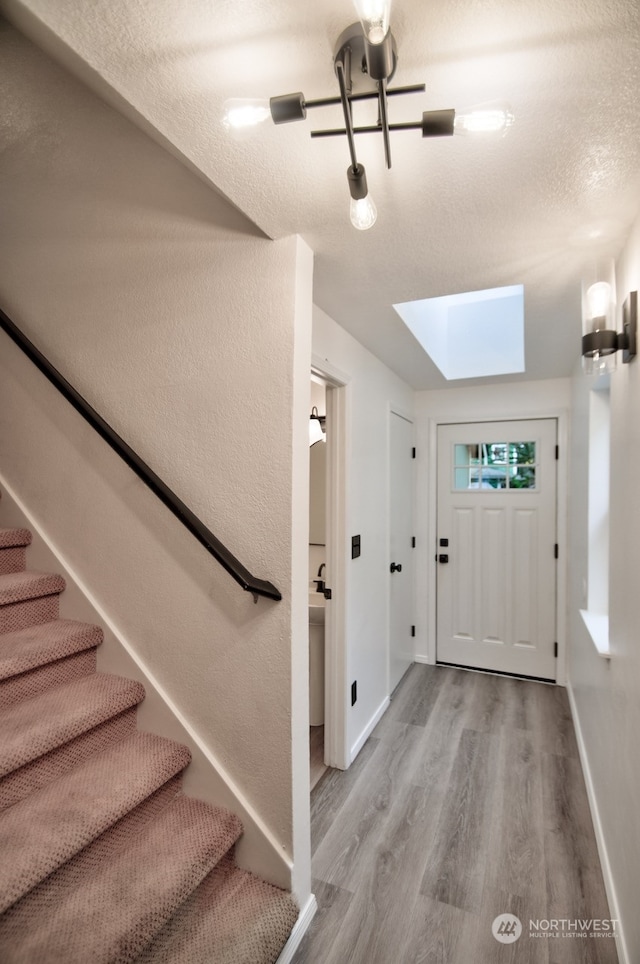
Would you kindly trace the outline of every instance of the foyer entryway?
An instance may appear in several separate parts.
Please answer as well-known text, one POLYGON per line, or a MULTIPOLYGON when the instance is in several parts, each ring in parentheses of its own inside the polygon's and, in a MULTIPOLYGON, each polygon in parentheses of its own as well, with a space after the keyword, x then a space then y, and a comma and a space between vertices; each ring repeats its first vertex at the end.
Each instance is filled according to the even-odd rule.
POLYGON ((404 676, 390 707, 348 772, 328 771, 312 795, 312 877, 320 909, 294 959, 294 964, 470 964, 617 964, 615 941, 610 937, 555 941, 529 938, 529 920, 567 918, 609 920, 610 916, 568 701, 565 688, 445 667, 416 665, 404 676), (503 946, 491 935, 494 918, 508 912, 523 922, 524 932, 515 946, 503 946))

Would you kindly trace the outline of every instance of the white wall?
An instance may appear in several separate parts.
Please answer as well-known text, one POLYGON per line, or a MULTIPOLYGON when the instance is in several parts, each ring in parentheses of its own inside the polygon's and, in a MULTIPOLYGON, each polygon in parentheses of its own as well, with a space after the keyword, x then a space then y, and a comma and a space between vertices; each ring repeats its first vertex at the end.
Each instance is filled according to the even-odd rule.
POLYGON ((347 573, 346 602, 347 690, 344 695, 347 708, 347 743, 352 755, 359 749, 374 720, 389 697, 388 667, 389 529, 389 411, 390 404, 409 414, 413 411, 413 390, 321 310, 313 306, 313 357, 324 360, 348 378, 346 533, 347 573), (350 558, 351 535, 361 534, 362 554, 356 561, 350 558), (357 680, 358 698, 354 707, 350 705, 349 691, 353 680, 357 680))
MULTIPOLYGON (((583 587, 587 578, 587 497, 589 382, 577 368, 573 381, 573 397, 571 507, 571 556, 574 561, 569 598, 570 652, 569 681, 587 776, 613 916, 620 916, 627 951, 620 964, 632 964, 640 959, 640 919, 637 912, 640 886, 640 759, 637 747, 640 728, 640 614, 638 602, 638 575, 640 571, 640 503, 637 496, 640 471, 640 361, 636 359, 631 365, 620 364, 611 378, 610 570, 609 575, 609 643, 612 654, 611 661, 600 658, 578 612, 587 605, 583 587)), ((621 303, 630 290, 640 290, 640 224, 638 220, 617 269, 617 290, 621 303)))
POLYGON ((116 112, 93 95, 0 20, 0 87, 3 92, 3 150, 0 154, 0 305, 113 427, 253 572, 274 582, 283 593, 283 602, 252 601, 63 401, 5 337, 0 334, 0 472, 113 621, 119 633, 157 679, 260 814, 282 853, 301 868, 296 886, 302 899, 308 894, 308 757, 298 730, 305 731, 307 646, 306 583, 308 496, 308 417, 312 260, 308 247, 294 238, 271 243, 224 200, 116 112))
POLYGON ((508 383, 420 392, 416 393, 417 443, 417 526, 419 535, 416 564, 416 596, 418 603, 416 634, 416 657, 418 661, 435 663, 436 562, 436 458, 437 424, 449 422, 485 421, 518 418, 558 417, 560 456, 558 467, 558 540, 560 548, 560 562, 558 568, 559 623, 558 628, 559 656, 559 681, 564 682, 567 549, 567 535, 566 484, 568 459, 567 426, 571 397, 570 379, 551 379, 542 381, 508 383))

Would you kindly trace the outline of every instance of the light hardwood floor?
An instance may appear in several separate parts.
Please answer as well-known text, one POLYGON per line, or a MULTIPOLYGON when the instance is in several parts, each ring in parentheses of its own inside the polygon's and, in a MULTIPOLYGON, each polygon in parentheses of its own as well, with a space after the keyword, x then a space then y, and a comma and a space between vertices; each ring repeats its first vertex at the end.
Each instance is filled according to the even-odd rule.
POLYGON ((313 889, 320 908, 294 959, 294 964, 614 964, 617 960, 614 940, 605 938, 530 937, 529 920, 609 919, 609 913, 566 692, 563 688, 442 667, 414 665, 398 687, 390 707, 348 772, 328 770, 312 792, 313 889), (512 944, 500 944, 490 932, 494 918, 503 913, 515 914, 523 923, 522 936, 512 944))

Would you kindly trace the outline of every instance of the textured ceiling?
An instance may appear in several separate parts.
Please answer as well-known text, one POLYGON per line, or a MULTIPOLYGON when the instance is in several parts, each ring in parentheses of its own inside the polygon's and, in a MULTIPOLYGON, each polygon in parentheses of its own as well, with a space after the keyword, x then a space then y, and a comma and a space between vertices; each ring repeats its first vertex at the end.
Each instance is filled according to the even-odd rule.
POLYGON ((299 232, 315 251, 315 302, 417 389, 444 387, 448 384, 393 311, 393 303, 513 284, 525 285, 526 374, 494 379, 503 381, 562 376, 571 372, 579 350, 581 271, 604 251, 618 252, 636 215, 640 198, 640 6, 636 0, 430 0, 393 0, 392 27, 399 53, 394 85, 426 83, 426 92, 390 101, 390 121, 418 120, 424 110, 507 100, 516 118, 506 137, 495 139, 460 137, 423 140, 418 132, 392 133, 392 171, 385 171, 381 137, 362 134, 356 146, 378 209, 378 223, 368 233, 353 230, 348 218, 347 145, 344 138, 311 140, 311 128, 341 126, 340 108, 314 110, 305 122, 277 127, 270 124, 238 140, 227 135, 220 121, 224 100, 234 96, 268 96, 299 90, 309 99, 338 94, 331 53, 339 33, 356 19, 350 0, 321 0, 309 5, 290 0, 95 0, 0 0, 0 11, 184 157, 271 238, 299 232))

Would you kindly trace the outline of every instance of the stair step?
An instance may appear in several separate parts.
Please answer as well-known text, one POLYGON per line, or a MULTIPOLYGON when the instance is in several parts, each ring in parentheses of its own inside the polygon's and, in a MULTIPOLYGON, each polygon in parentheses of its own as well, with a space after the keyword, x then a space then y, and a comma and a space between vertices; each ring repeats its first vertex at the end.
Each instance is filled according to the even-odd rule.
POLYGON ((0 575, 0 634, 17 631, 31 625, 40 624, 57 619, 59 612, 59 593, 65 589, 65 581, 60 575, 30 571, 22 571, 0 575))
POLYGON ((58 620, 27 628, 0 636, 0 708, 4 708, 26 699, 32 698, 48 689, 94 673, 96 669, 96 647, 102 642, 103 634, 99 627, 70 620, 58 620))
MULTIPOLYGON (((151 734, 137 733, 18 802, 0 814, 0 852, 4 855, 0 867, 0 912, 13 904, 51 873, 64 864, 184 768, 190 762, 190 752, 184 745, 151 734)), ((127 872, 132 879, 143 877, 149 887, 145 867, 134 863, 127 872)), ((104 910, 119 917, 126 909, 118 900, 104 910)), ((91 910, 88 904, 81 914, 90 932, 88 921, 91 910)), ((84 894, 91 883, 83 877, 78 889, 84 894)), ((155 871, 161 878, 164 873, 161 867, 155 871)), ((37 956, 23 960, 41 960, 37 956)), ((63 955, 57 960, 70 960, 63 955)))
POLYGON ((97 626, 71 620, 61 619, 30 627, 0 636, 0 679, 1 681, 98 645, 102 642, 103 636, 102 630, 97 626))
POLYGON ((181 792, 182 773, 178 773, 103 833, 32 889, 0 916, 0 960, 2 960, 4 947, 17 945, 19 935, 27 932, 34 920, 40 920, 56 902, 65 900, 68 894, 75 890, 80 880, 89 880, 97 868, 111 860, 121 852, 129 848, 132 840, 149 822, 157 817, 181 792))
POLYGON ((0 527, 0 575, 19 571, 26 568, 26 548, 31 542, 31 533, 25 528, 6 528, 0 527))
POLYGON ((202 883, 175 913, 136 960, 134 964, 182 964, 193 961, 213 961, 217 964, 273 964, 284 946, 298 917, 298 908, 292 895, 239 868, 230 855, 219 862, 202 883))
POLYGON ((9 527, 0 527, 0 549, 5 549, 17 547, 25 547, 31 544, 32 538, 31 532, 27 528, 9 527))
POLYGON ((35 791, 56 780, 76 767, 85 763, 95 755, 104 752, 119 742, 129 737, 137 731, 137 705, 104 722, 85 733, 12 772, 0 780, 0 811, 16 803, 35 791))
POLYGON ((64 960, 66 964, 111 964, 115 961, 132 961, 236 841, 243 829, 236 815, 191 798, 179 796, 132 840, 129 848, 96 869, 89 880, 80 883, 57 904, 49 908, 38 921, 38 925, 17 936, 15 945, 2 948, 4 964, 15 964, 19 961, 55 962, 64 960))
POLYGON ((0 731, 3 735, 0 751, 0 778, 89 731, 108 719, 141 702, 144 697, 144 688, 140 683, 113 675, 96 673, 91 676, 57 687, 0 712, 0 731))
POLYGON ((21 572, 4 574, 0 576, 0 606, 11 604, 60 593, 65 589, 65 579, 58 574, 46 573, 26 570, 21 572))

